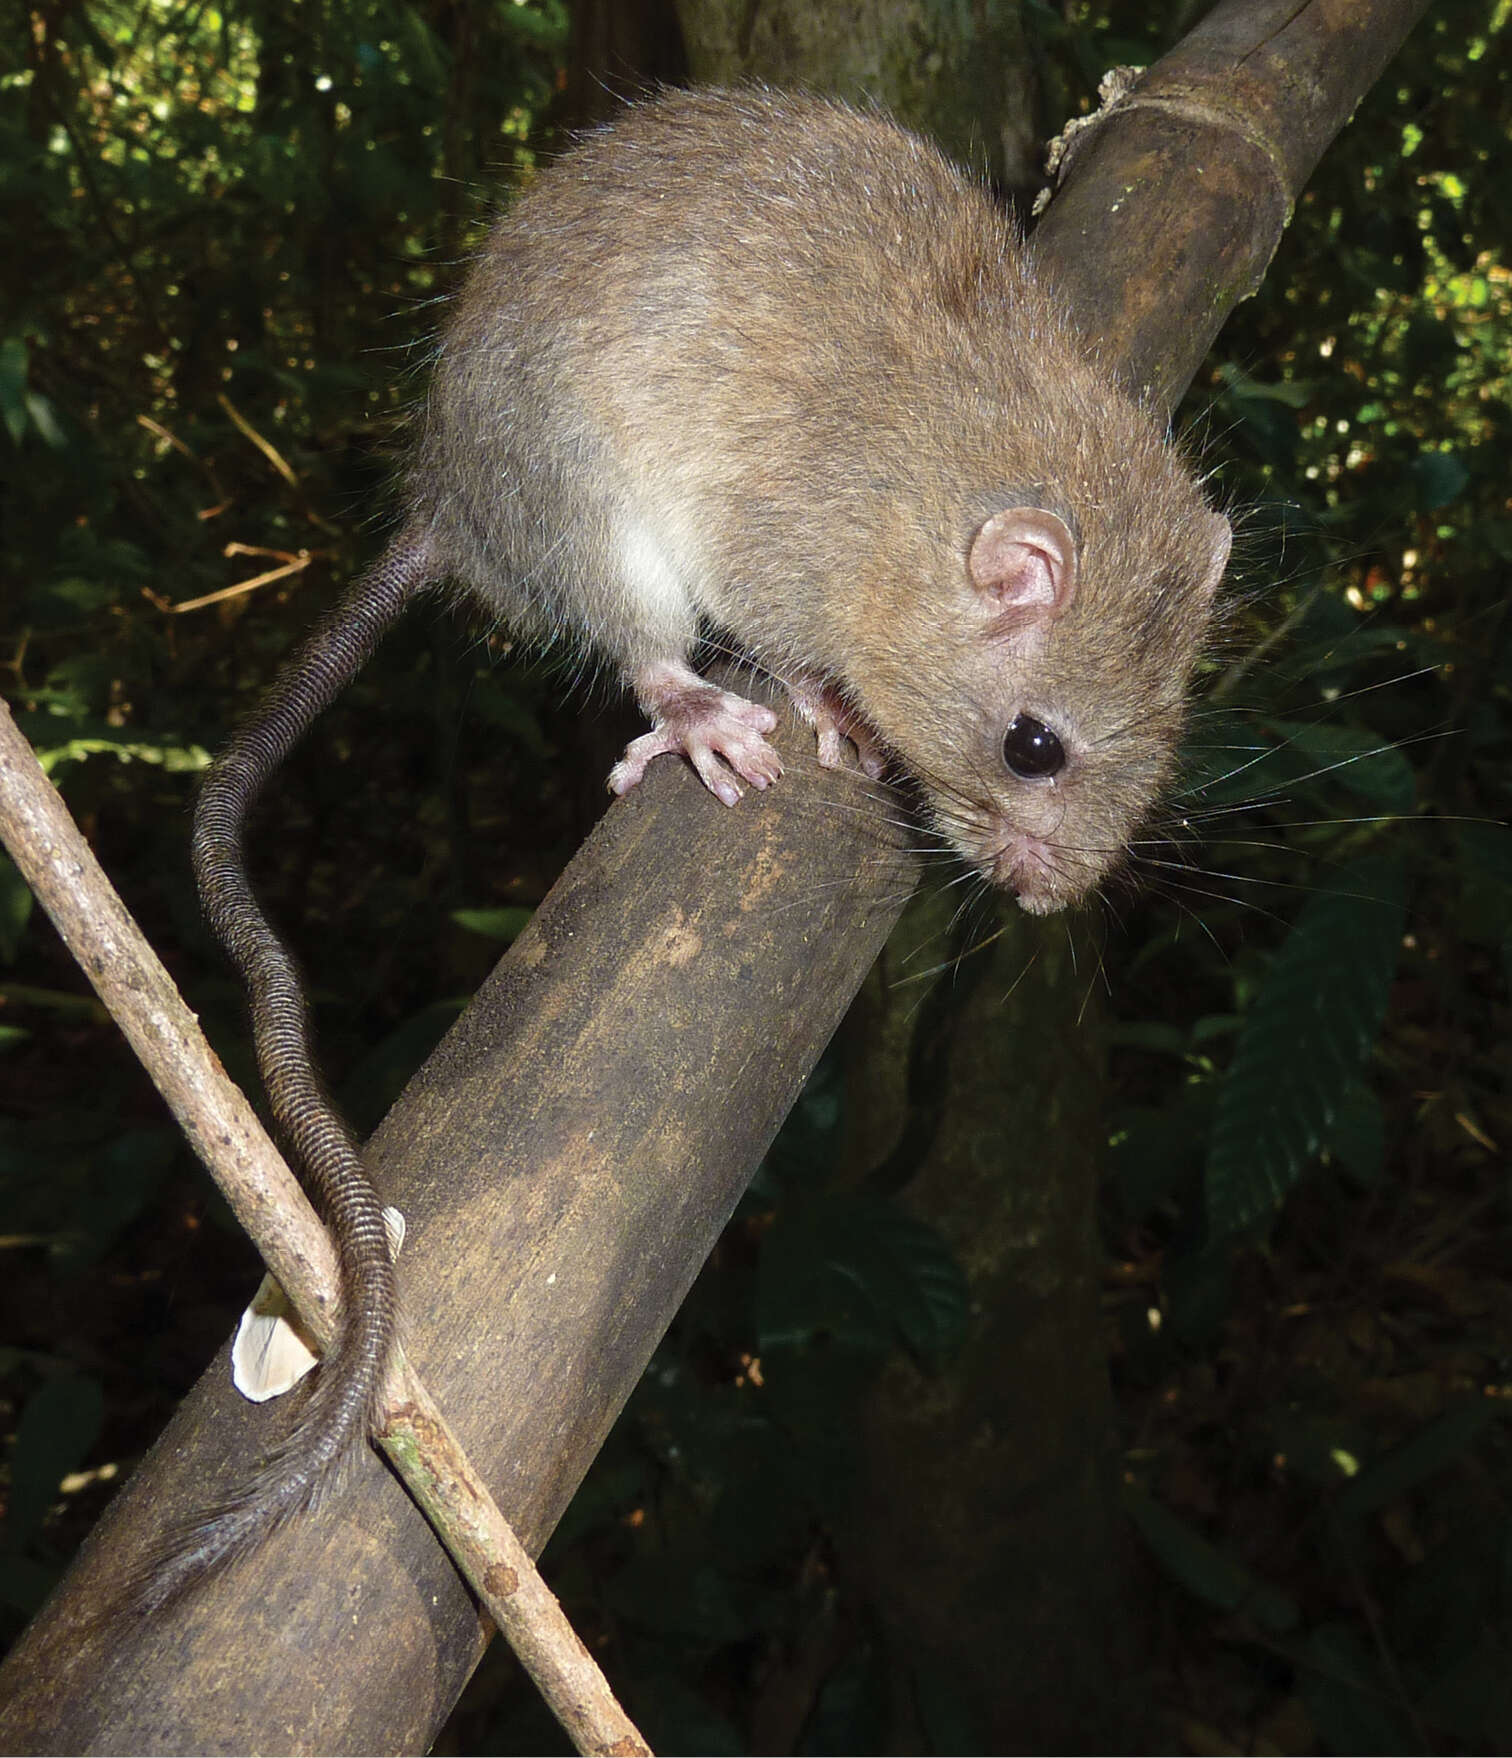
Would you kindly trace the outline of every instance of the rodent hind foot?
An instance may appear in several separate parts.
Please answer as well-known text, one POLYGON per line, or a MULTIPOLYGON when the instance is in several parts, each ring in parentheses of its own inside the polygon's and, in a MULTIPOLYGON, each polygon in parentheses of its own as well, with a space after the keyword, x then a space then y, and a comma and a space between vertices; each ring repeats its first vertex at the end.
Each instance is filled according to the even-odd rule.
POLYGON ((887 768, 888 754, 874 728, 844 697, 834 684, 818 675, 804 673, 782 681, 797 714, 816 731, 819 765, 830 770, 848 767, 846 744, 853 746, 861 772, 872 779, 880 779, 887 768))
POLYGON ((650 667, 637 677, 637 697, 652 719, 652 730, 632 741, 608 776, 609 791, 622 796, 639 783, 652 759, 663 754, 684 754, 708 790, 729 807, 742 797, 741 779, 761 791, 783 774, 781 758, 764 735, 775 728, 778 718, 771 709, 710 685, 681 664, 650 667))

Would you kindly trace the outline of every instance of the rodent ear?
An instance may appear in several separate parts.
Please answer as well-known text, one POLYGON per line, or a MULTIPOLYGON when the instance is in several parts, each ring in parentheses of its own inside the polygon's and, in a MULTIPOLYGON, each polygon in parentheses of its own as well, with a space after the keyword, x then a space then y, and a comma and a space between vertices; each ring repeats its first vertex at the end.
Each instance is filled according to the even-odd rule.
POLYGON ((991 595, 1000 611, 1027 613, 1034 620, 1057 618, 1068 608, 1075 594, 1077 562, 1075 541, 1065 522, 1053 513, 1034 507, 1017 507, 995 514, 978 529, 969 550, 968 567, 971 582, 978 590, 991 595))
POLYGON ((1206 534, 1209 550, 1209 566, 1203 582, 1203 590, 1209 597, 1215 593, 1223 577, 1229 560, 1232 543, 1232 529, 1227 519, 1214 511, 1207 515, 1206 534))

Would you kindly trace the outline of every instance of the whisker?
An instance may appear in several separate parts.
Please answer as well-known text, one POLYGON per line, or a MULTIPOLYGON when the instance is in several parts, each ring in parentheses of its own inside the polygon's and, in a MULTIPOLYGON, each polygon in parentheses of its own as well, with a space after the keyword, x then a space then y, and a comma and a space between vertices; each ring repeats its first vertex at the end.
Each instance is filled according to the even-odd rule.
MULTIPOLYGON (((1152 880, 1151 885, 1160 895, 1185 908, 1175 893, 1178 889, 1191 895, 1241 907, 1282 926, 1286 925, 1285 918, 1255 902, 1235 897, 1228 893, 1203 887, 1190 881, 1165 878, 1158 882, 1152 880)), ((1187 908, 1186 912, 1217 945, 1216 938, 1210 924, 1201 916, 1187 908)))
MULTIPOLYGON (((1111 984, 1106 973, 1106 942, 1098 946, 1098 955, 1077 1011, 1076 1020, 1078 1027, 1082 1025, 1094 991, 1101 977, 1108 994, 1112 993, 1111 984)), ((1073 971, 1075 968, 1075 952, 1074 941, 1068 925, 1067 931, 1068 939, 1072 944, 1073 971)))

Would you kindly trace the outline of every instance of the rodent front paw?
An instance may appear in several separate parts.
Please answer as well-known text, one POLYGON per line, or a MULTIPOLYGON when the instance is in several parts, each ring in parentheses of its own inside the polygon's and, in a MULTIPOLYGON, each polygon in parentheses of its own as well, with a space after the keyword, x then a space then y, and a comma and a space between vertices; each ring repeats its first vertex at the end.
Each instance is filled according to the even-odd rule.
POLYGON ((760 790, 774 783, 784 771, 780 756, 763 735, 776 727, 777 718, 771 709, 699 682, 659 691, 652 700, 653 723, 650 731, 632 741, 608 776, 609 791, 622 796, 639 783, 652 759, 663 754, 684 754, 709 791, 725 804, 733 807, 744 792, 737 777, 760 790))

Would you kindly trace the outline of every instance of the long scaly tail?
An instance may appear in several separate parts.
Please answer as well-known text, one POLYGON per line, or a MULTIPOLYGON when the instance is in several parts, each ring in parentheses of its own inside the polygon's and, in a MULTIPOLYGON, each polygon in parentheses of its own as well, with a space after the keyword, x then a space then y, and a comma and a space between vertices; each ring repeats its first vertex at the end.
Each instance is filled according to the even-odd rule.
POLYGON ((167 1605, 208 1572, 251 1550, 277 1523, 311 1504, 373 1426, 395 1327, 395 1275, 380 1205, 350 1131, 324 1092, 314 1059, 306 998, 294 960, 262 912, 246 875, 243 842, 247 817, 267 783, 320 715, 361 670, 416 596, 439 579, 427 535, 406 529, 311 632, 284 665, 264 702, 211 766, 197 800, 192 853, 200 898, 213 929, 248 986, 257 1059, 280 1135, 330 1225, 342 1270, 343 1314, 339 1342, 314 1374, 312 1389, 293 1430, 239 1491, 170 1539, 145 1571, 133 1598, 145 1612, 167 1605))

